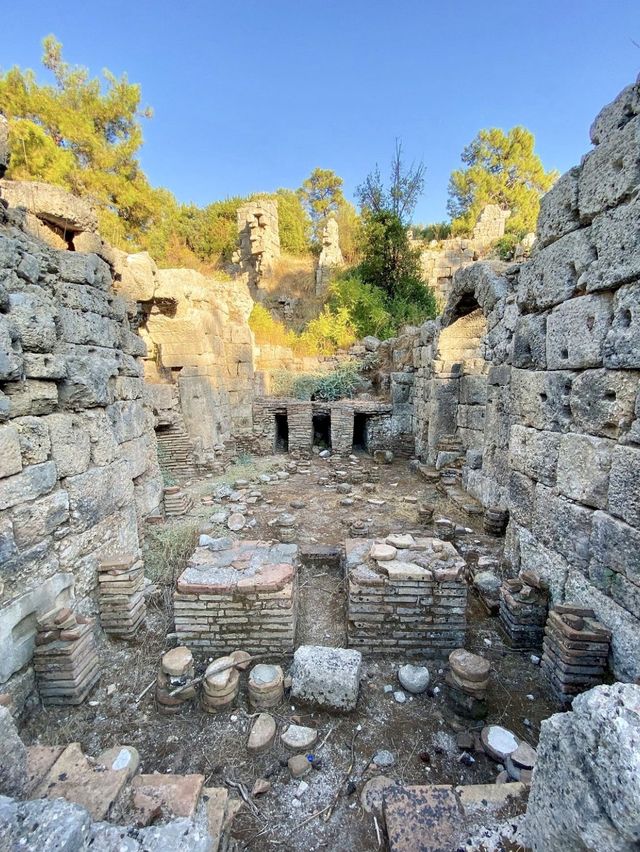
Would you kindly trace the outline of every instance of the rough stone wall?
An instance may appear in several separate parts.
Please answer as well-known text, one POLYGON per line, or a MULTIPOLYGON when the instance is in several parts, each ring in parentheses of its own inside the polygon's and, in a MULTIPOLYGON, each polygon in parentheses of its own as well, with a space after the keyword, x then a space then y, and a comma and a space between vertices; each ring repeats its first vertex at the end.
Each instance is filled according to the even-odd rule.
POLYGON ((339 240, 339 227, 337 222, 332 216, 326 223, 323 229, 322 236, 322 248, 318 259, 318 263, 316 271, 316 295, 322 295, 327 289, 334 269, 343 265, 344 261, 340 247, 339 240))
POLYGON ((110 267, 96 255, 52 249, 23 230, 24 213, 0 208, 0 645, 2 652, 1 683, 28 661, 33 645, 36 612, 68 599, 75 583, 75 595, 90 610, 99 558, 116 550, 136 555, 140 549, 140 518, 159 509, 161 490, 152 413, 146 399, 141 358, 147 353, 143 340, 131 329, 124 301, 113 293, 110 267))
POLYGON ((542 721, 536 761, 523 832, 526 845, 536 852, 580 852, 587 849, 623 852, 640 847, 640 687, 628 683, 595 688, 573 699, 572 712, 556 714, 542 721))
POLYGON ((238 209, 237 216, 239 247, 233 258, 240 268, 241 273, 245 276, 250 288, 259 288, 263 278, 270 275, 280 255, 280 246, 277 202, 269 199, 260 199, 243 205, 238 209))
MULTIPOLYGON (((449 296, 455 273, 459 270, 482 258, 497 240, 504 235, 506 221, 510 213, 497 205, 487 205, 482 212, 470 238, 451 237, 439 242, 434 240, 430 243, 428 248, 421 250, 421 264, 426 283, 435 290, 435 293, 443 304, 449 296)), ((414 246, 422 248, 422 242, 414 241, 414 246)))
MULTIPOLYGON (((631 680, 640 674, 640 217, 640 84, 629 87, 597 117, 590 133, 595 147, 543 197, 532 259, 520 265, 476 263, 457 272, 442 318, 419 329, 414 350, 415 379, 414 410, 417 450, 422 459, 438 466, 441 441, 450 437, 459 441, 464 486, 484 504, 510 510, 505 555, 513 570, 535 568, 549 581, 554 601, 571 600, 588 605, 613 632, 613 668, 618 677, 631 680)), ((446 453, 439 462, 453 461, 446 453)))
POLYGON ((253 303, 243 282, 215 280, 190 269, 159 270, 147 254, 127 256, 116 288, 128 298, 132 311, 140 307, 140 333, 147 346, 148 353, 145 362, 145 378, 160 425, 183 424, 192 442, 206 453, 251 430, 251 406, 253 398, 253 376, 252 336, 247 322, 253 303))

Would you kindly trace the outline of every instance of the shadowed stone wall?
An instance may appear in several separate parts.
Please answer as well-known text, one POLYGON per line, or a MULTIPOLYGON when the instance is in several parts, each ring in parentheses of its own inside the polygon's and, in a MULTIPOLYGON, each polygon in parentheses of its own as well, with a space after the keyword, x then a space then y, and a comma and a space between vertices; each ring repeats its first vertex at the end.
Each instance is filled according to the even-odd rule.
MULTIPOLYGON (((418 455, 425 461, 439 466, 438 442, 451 437, 459 442, 464 486, 486 506, 508 509, 510 517, 504 556, 514 571, 534 569, 549 581, 554 602, 569 600, 593 607, 599 620, 613 631, 612 664, 619 679, 640 677, 640 86, 637 82, 601 111, 591 129, 593 149, 542 198, 535 246, 530 260, 521 265, 477 263, 456 273, 443 316, 416 331, 413 356, 416 373, 413 411, 418 455)), ((404 350, 407 344, 399 340, 390 346, 404 350)))
POLYGON ((113 293, 111 269, 98 255, 54 250, 23 230, 24 213, 0 207, 0 646, 2 653, 0 680, 2 684, 31 658, 36 614, 70 598, 74 591, 84 610, 92 611, 98 559, 117 550, 135 556, 140 550, 140 519, 158 509, 161 493, 153 415, 146 399, 141 358, 147 353, 143 340, 131 329, 124 301, 113 293))

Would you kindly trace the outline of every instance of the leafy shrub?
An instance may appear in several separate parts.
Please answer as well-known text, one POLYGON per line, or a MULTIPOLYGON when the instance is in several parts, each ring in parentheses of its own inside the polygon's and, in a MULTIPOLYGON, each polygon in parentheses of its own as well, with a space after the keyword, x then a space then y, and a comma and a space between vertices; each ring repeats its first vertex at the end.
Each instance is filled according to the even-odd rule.
POLYGON ((451 223, 444 221, 429 224, 425 226, 419 225, 412 226, 414 237, 429 242, 433 240, 441 241, 447 238, 451 235, 451 223))
POLYGON ((346 362, 332 371, 325 373, 313 373, 293 374, 288 371, 279 371, 274 374, 272 388, 275 395, 289 397, 304 400, 314 400, 331 401, 352 396, 360 383, 359 366, 354 362, 346 362))
POLYGON ((509 233, 498 239, 493 246, 495 252, 501 260, 506 261, 513 259, 516 247, 520 239, 518 234, 509 233))

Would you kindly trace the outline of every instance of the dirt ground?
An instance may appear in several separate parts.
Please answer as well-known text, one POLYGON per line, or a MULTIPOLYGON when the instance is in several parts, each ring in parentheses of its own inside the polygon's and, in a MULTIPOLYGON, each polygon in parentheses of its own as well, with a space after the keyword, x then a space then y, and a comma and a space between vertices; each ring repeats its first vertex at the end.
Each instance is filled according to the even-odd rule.
MULTIPOLYGON (((397 667, 407 661, 402 655, 366 656, 363 664, 364 677, 357 709, 351 715, 333 716, 284 703, 273 713, 282 725, 295 718, 318 728, 320 766, 304 779, 310 786, 298 800, 295 796, 300 781, 291 780, 286 763, 289 754, 279 745, 263 756, 248 756, 245 747, 252 716, 244 683, 235 709, 209 716, 191 702, 177 716, 165 717, 156 711, 152 689, 138 702, 137 698, 155 677, 161 654, 174 644, 165 636, 172 631, 171 587, 200 526, 220 535, 222 528, 206 524, 221 505, 202 505, 220 483, 251 478, 250 490, 260 491, 264 498, 248 508, 257 525, 238 534, 247 539, 274 537, 269 522, 285 511, 295 514, 299 543, 338 544, 348 537, 348 525, 357 518, 370 520, 373 537, 398 532, 434 533, 417 523, 415 496, 437 502, 435 517, 448 517, 470 530, 457 537, 456 546, 470 565, 482 555, 498 555, 502 542, 481 533, 478 515, 468 515, 460 506, 469 499, 454 490, 448 494, 438 492, 401 461, 381 467, 373 496, 354 485, 353 506, 340 505, 345 495, 337 493, 334 485, 318 485, 318 479, 342 464, 313 458, 310 475, 294 474, 287 479, 267 484, 257 481, 259 474, 281 468, 290 460, 287 456, 272 456, 233 465, 223 477, 208 477, 187 484, 195 502, 189 515, 149 529, 146 541, 148 572, 157 583, 157 592, 150 597, 146 629, 131 643, 107 639, 101 647, 102 678, 86 703, 76 708, 37 708, 25 722, 21 734, 27 743, 63 744, 79 740, 86 754, 97 757, 104 748, 126 744, 139 749, 142 772, 203 773, 209 786, 223 786, 227 780, 243 782, 250 791, 257 778, 268 778, 272 789, 254 801, 255 813, 245 807, 236 819, 236 832, 246 850, 349 850, 359 852, 380 848, 373 817, 361 808, 360 793, 365 780, 381 771, 369 767, 375 753, 382 748, 393 753, 395 764, 383 772, 403 784, 493 782, 499 769, 482 751, 473 751, 470 765, 461 762, 456 739, 458 728, 445 702, 444 665, 427 661, 432 680, 428 692, 398 704, 384 686, 398 688, 397 667), (336 800, 329 820, 314 815, 336 800), (366 502, 372 496, 386 501, 380 508, 366 502), (291 508, 291 502, 305 504, 303 508, 291 508)), ((469 592, 467 648, 488 658, 493 666, 487 722, 502 724, 535 747, 541 721, 557 709, 549 698, 539 670, 527 652, 512 652, 503 641, 497 618, 488 616, 473 592, 469 592)), ((300 608, 297 643, 340 645, 345 641, 345 591, 342 577, 322 573, 312 577, 303 569, 299 578, 300 608)), ((364 455, 352 467, 370 470, 373 462, 364 455)), ((287 667, 290 657, 272 660, 287 667)), ((198 674, 208 661, 199 659, 198 674)))

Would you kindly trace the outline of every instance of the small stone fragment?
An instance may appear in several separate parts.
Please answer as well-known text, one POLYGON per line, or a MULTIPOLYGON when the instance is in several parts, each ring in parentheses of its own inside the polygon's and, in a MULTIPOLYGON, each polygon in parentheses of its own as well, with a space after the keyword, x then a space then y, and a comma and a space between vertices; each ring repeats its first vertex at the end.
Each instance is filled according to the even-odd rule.
POLYGON ((411 664, 407 664, 400 667, 398 673, 398 677, 401 684, 407 691, 413 694, 419 694, 425 691, 428 687, 430 678, 428 669, 423 666, 416 666, 411 664))

